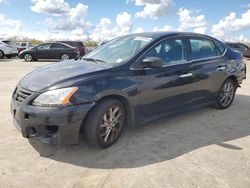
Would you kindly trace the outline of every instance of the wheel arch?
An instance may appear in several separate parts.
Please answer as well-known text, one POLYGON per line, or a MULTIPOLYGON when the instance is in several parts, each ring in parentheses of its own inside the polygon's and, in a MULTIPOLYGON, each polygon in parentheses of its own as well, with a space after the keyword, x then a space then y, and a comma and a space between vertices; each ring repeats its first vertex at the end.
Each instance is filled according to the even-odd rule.
POLYGON ((231 75, 229 76, 224 80, 228 79, 232 79, 234 82, 237 88, 238 86, 239 88, 239 83, 237 77, 235 75, 231 75))
POLYGON ((84 119, 83 120, 80 131, 80 133, 83 132, 83 128, 87 118, 92 111, 101 101, 111 99, 115 99, 121 102, 123 105, 125 109, 126 113, 126 126, 132 126, 134 121, 134 111, 132 106, 128 99, 123 95, 115 94, 106 94, 108 95, 103 95, 103 96, 95 100, 95 104, 87 113, 84 119))

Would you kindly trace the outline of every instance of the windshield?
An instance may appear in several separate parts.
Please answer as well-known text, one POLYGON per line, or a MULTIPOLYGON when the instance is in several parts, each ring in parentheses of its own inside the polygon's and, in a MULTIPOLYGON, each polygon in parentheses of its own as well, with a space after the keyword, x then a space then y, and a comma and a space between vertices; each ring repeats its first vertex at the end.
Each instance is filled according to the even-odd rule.
POLYGON ((122 37, 114 39, 102 45, 93 51, 83 57, 83 59, 92 59, 103 62, 108 63, 123 63, 130 59, 134 56, 152 40, 153 39, 149 37, 137 36, 125 36, 127 37, 122 37))

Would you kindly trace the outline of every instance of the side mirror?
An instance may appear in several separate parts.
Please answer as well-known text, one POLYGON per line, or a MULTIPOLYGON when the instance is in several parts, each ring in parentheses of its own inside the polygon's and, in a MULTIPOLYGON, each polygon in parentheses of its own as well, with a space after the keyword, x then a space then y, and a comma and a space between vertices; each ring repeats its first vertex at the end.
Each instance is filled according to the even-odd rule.
POLYGON ((146 58, 142 60, 142 66, 145 68, 161 68, 164 64, 162 60, 160 58, 156 57, 146 57, 146 58))

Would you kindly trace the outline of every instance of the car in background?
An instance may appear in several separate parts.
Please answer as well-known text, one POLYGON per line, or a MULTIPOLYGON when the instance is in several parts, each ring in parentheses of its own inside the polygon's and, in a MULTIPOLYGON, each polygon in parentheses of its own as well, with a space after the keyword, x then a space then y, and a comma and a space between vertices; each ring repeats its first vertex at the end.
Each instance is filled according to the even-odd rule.
POLYGON ((83 56, 88 53, 86 48, 84 44, 82 42, 78 41, 57 41, 59 42, 67 44, 73 47, 76 47, 79 51, 80 54, 78 55, 83 56))
POLYGON ((86 47, 87 53, 89 53, 93 51, 93 50, 97 48, 95 47, 86 47))
POLYGON ((20 51, 19 57, 20 59, 24 59, 26 61, 36 61, 39 59, 60 59, 64 60, 73 59, 78 59, 79 55, 79 52, 77 48, 71 46, 64 43, 60 43, 56 42, 57 43, 45 43, 37 46, 30 49, 25 50, 21 52, 20 51))
POLYGON ((24 50, 32 48, 33 46, 31 43, 27 42, 21 42, 14 44, 17 46, 18 52, 19 53, 24 50))
POLYGON ((18 50, 16 46, 9 40, 5 39, 0 39, 0 59, 5 58, 3 57, 10 58, 14 57, 18 55, 18 50))
POLYGON ((250 49, 247 45, 240 43, 226 42, 227 45, 231 48, 235 50, 240 51, 243 55, 245 57, 250 58, 250 49))
POLYGON ((182 112, 192 110, 199 107, 213 104, 217 109, 227 109, 232 103, 237 89, 246 77, 246 66, 244 57, 216 39, 202 34, 174 32, 153 32, 128 35, 120 37, 108 42, 86 55, 81 60, 73 61, 65 61, 39 68, 25 76, 17 85, 12 96, 11 109, 14 124, 24 137, 29 138, 39 137, 43 142, 65 145, 77 144, 82 131, 89 144, 106 149, 117 141, 125 126, 139 124, 182 112))

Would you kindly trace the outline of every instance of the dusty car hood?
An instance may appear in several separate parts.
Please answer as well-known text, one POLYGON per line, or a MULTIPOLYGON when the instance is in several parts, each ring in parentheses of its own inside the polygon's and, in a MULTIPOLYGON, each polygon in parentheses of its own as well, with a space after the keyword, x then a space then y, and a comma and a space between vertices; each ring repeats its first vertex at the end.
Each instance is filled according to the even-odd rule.
POLYGON ((73 78, 78 77, 85 74, 94 72, 107 69, 112 67, 110 64, 106 63, 94 63, 81 60, 76 61, 74 60, 69 60, 44 66, 35 70, 28 74, 21 80, 19 84, 21 87, 31 91, 39 91, 51 86, 59 82, 70 79, 75 79, 73 78))

